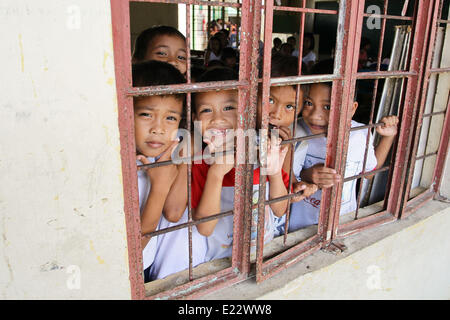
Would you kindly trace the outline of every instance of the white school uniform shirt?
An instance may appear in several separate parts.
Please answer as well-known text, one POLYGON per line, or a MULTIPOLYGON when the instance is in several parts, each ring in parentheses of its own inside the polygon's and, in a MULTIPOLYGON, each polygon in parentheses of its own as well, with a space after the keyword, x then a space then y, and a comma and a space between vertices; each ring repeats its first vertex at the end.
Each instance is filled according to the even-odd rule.
MULTIPOLYGON (((157 238, 157 243, 156 254, 150 270, 150 279, 152 280, 164 278, 169 275, 189 268, 189 250, 188 227, 187 227, 163 234, 160 234, 157 238)), ((192 266, 194 267, 204 262, 207 249, 206 237, 200 234, 197 230, 196 226, 192 226, 192 266)), ((160 230, 188 222, 188 209, 186 208, 182 216, 178 222, 170 222, 162 215, 158 228, 160 230)))
MULTIPOLYGON (((139 203, 141 217, 149 194, 151 189, 151 184, 149 179, 145 170, 137 170, 138 181, 139 203)), ((147 244, 143 250, 143 266, 144 270, 148 268, 153 262, 155 257, 157 242, 157 237, 153 236, 147 244)), ((148 157, 147 158, 150 163, 154 163, 156 160, 156 158, 148 157)), ((136 160, 137 165, 142 165, 142 162, 136 160)), ((159 224, 158 226, 155 231, 159 229, 159 224)))
MULTIPOLYGON (((317 224, 320 210, 322 191, 319 190, 311 196, 299 202, 293 203, 290 216, 289 227, 289 231, 293 231, 310 225, 317 224)), ((345 178, 357 175, 362 172, 364 159, 366 140, 368 131, 365 129, 350 132, 345 172, 345 178)), ((307 152, 303 166, 306 169, 311 167, 319 163, 325 163, 326 147, 326 137, 322 137, 309 140, 307 152)), ((356 210, 356 179, 344 183, 342 192, 340 215, 356 210)), ((377 162, 374 150, 372 136, 369 140, 367 159, 365 171, 370 172, 376 168, 377 162)), ((302 119, 300 124, 309 135, 310 131, 302 119)), ((362 124, 352 120, 351 127, 364 126, 362 124)))

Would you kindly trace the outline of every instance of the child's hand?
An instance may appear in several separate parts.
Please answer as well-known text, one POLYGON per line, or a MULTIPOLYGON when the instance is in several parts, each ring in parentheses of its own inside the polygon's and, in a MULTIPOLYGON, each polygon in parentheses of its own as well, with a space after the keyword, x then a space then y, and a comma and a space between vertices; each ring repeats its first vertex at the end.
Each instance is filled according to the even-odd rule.
MULTIPOLYGON (((214 156, 214 162, 209 169, 209 171, 219 177, 222 177, 232 170, 235 164, 235 159, 234 150, 229 150, 227 153, 226 150, 220 150, 220 148, 214 156), (223 155, 218 153, 223 152, 223 155)), ((207 143, 210 154, 214 153, 216 149, 214 143, 207 139, 204 139, 204 142, 207 143)))
MULTIPOLYGON (((152 188, 164 187, 164 189, 170 189, 170 187, 173 183, 178 174, 178 169, 177 165, 173 164, 169 165, 147 169, 146 169, 152 188)), ((171 145, 167 150, 163 152, 161 156, 156 162, 162 162, 166 161, 171 160, 171 154, 178 144, 178 141, 174 141, 171 145)), ((142 155, 138 155, 136 159, 140 161, 144 164, 148 164, 150 163, 146 157, 142 155)))
POLYGON ((278 127, 279 133, 279 135, 283 141, 287 140, 292 139, 292 135, 291 130, 287 127, 280 126, 282 127, 278 127))
POLYGON ((326 188, 331 187, 340 181, 340 175, 336 173, 334 169, 326 167, 322 164, 317 164, 307 169, 302 170, 301 175, 302 179, 315 184, 320 188, 326 188))
POLYGON ((265 169, 266 170, 265 174, 269 176, 280 174, 283 166, 284 160, 289 149, 287 144, 281 147, 282 138, 275 139, 277 138, 271 136, 270 142, 267 147, 267 155, 265 169))
POLYGON ((298 196, 292 198, 291 202, 298 202, 310 196, 316 192, 317 192, 318 188, 316 184, 304 182, 305 181, 299 181, 301 182, 297 182, 293 183, 293 192, 296 193, 303 191, 302 195, 298 196))
POLYGON ((383 126, 379 126, 376 128, 376 132, 382 136, 387 136, 385 137, 394 136, 397 134, 397 126, 399 121, 397 116, 394 115, 390 116, 385 116, 379 121, 385 124, 383 126))

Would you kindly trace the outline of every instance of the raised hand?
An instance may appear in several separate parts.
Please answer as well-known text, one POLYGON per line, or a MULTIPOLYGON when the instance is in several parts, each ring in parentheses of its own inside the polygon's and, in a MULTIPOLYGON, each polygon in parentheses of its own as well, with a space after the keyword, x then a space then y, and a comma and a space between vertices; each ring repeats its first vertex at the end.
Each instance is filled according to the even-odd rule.
POLYGON ((397 129, 398 123, 399 121, 397 116, 393 115, 389 116, 387 116, 383 117, 380 121, 384 124, 383 126, 379 126, 376 128, 376 132, 382 136, 389 137, 395 136, 397 133, 397 129))
POLYGON ((326 188, 331 187, 340 181, 340 175, 336 173, 334 169, 326 167, 322 164, 317 164, 307 169, 303 169, 301 173, 302 180, 304 180, 316 184, 320 188, 326 188))

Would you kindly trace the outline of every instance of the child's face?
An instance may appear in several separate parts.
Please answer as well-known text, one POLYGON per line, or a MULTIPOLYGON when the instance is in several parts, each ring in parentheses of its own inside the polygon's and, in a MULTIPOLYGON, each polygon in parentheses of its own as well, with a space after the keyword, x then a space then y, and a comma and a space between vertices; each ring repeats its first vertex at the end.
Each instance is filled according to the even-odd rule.
POLYGON ((325 84, 317 83, 319 84, 312 84, 310 87, 309 93, 305 94, 304 103, 302 114, 303 119, 310 129, 312 134, 317 134, 326 133, 328 128, 329 116, 330 111, 331 87, 325 84))
POLYGON ((237 91, 233 90, 228 90, 226 91, 216 91, 197 93, 195 97, 195 121, 201 121, 202 136, 211 141, 210 137, 214 137, 217 139, 221 138, 221 141, 225 141, 225 137, 228 130, 237 129, 237 118, 238 96, 237 91))
MULTIPOLYGON (((269 102, 269 123, 276 127, 289 127, 295 120, 301 108, 297 108, 297 113, 295 112, 296 96, 296 92, 293 86, 282 86, 280 87, 271 87, 270 91, 269 102)), ((259 96, 258 101, 257 123, 257 127, 260 128, 262 119, 262 103, 261 96, 259 96)), ((300 104, 302 104, 303 98, 303 93, 300 89, 300 104)))
POLYGON ((135 99, 134 104, 135 139, 137 152, 148 157, 156 157, 168 149, 175 139, 181 118, 182 114, 183 102, 172 96, 149 96, 135 99))
POLYGON ((181 38, 177 36, 169 35, 161 35, 156 37, 149 43, 146 55, 144 60, 156 60, 169 63, 176 67, 182 74, 185 74, 187 69, 186 60, 186 45, 185 41, 181 38))

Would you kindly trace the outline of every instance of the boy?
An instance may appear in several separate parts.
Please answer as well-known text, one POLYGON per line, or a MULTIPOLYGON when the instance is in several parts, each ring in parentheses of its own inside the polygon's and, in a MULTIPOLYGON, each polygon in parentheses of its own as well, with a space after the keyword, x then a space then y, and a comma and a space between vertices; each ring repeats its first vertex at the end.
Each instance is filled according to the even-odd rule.
POLYGON ((140 33, 136 40, 132 58, 133 63, 151 60, 166 62, 175 66, 184 76, 187 68, 186 60, 187 58, 186 43, 184 35, 175 28, 168 26, 157 26, 146 29, 140 33))
MULTIPOLYGON (((213 164, 209 165, 204 162, 200 164, 194 164, 192 168, 192 206, 195 210, 194 215, 195 220, 208 217, 218 213, 233 209, 234 199, 235 156, 233 148, 230 154, 216 156, 213 164)), ((195 120, 200 122, 203 141, 207 143, 211 153, 222 149, 228 137, 227 133, 234 132, 238 125, 237 113, 238 95, 236 90, 197 92, 194 96, 195 114, 195 120)), ((207 237, 208 249, 206 255, 206 261, 227 257, 231 256, 233 235, 233 215, 201 223, 197 227, 199 232, 207 237)), ((288 177, 282 170, 282 165, 287 149, 282 149, 277 153, 277 145, 268 146, 268 158, 276 161, 268 161, 268 171, 274 174, 268 175, 268 180, 266 194, 270 199, 282 196, 287 194, 286 185, 288 177)), ((287 201, 281 201, 266 207, 265 216, 265 222, 264 243, 270 241, 273 237, 273 215, 281 216, 285 213, 287 206, 287 201)), ((213 70, 208 71, 201 77, 200 81, 214 81, 237 80, 237 74, 231 69, 218 67, 213 70)), ((258 200, 259 178, 260 167, 254 169, 253 192, 253 201, 258 200)), ((257 217, 257 209, 252 212, 252 239, 256 233, 257 217)), ((255 249, 255 241, 252 241, 252 249, 255 249)))
MULTIPOLYGON (((162 95, 139 97, 134 99, 134 114, 136 147, 138 164, 146 164, 171 160, 171 153, 178 143, 177 132, 185 117, 184 103, 185 97, 183 93, 178 95, 162 95)), ((181 217, 185 215, 187 198, 186 185, 186 170, 185 165, 172 165, 138 170, 139 201, 141 214, 141 229, 143 234, 168 227, 172 223, 179 221, 181 217)), ((172 268, 164 274, 174 270, 178 271, 187 268, 186 262, 188 251, 187 244, 184 249, 181 245, 186 244, 187 235, 182 244, 172 240, 172 249, 161 252, 160 247, 164 246, 163 241, 172 238, 180 238, 178 233, 184 230, 179 230, 171 233, 150 238, 144 236, 142 244, 145 275, 146 281, 157 276, 151 275, 150 266, 163 274, 162 259, 171 262, 172 268), (171 258, 176 255, 176 263, 171 258)), ((177 84, 186 82, 183 76, 174 66, 167 63, 156 61, 148 61, 133 65, 133 86, 151 86, 177 84)), ((201 238, 197 250, 199 258, 195 262, 203 262, 205 247, 201 248, 202 240, 201 238)), ((192 239, 196 239, 199 235, 194 234, 192 239)))
MULTIPOLYGON (((289 86, 273 86, 270 88, 269 105, 269 128, 278 130, 279 136, 284 140, 291 139, 293 134, 293 126, 301 109, 300 105, 295 111, 296 99, 296 86, 287 85, 289 86)), ((302 195, 291 199, 294 202, 300 201, 313 194, 317 191, 317 185, 301 181, 300 176, 301 165, 304 161, 306 155, 307 141, 295 143, 293 165, 292 170, 295 178, 292 181, 293 193, 303 191, 302 195)), ((298 58, 291 56, 276 55, 272 58, 271 65, 271 78, 281 77, 296 76, 298 71, 298 58)), ((280 218, 275 217, 275 237, 284 233, 285 215, 280 218)), ((288 151, 283 164, 283 170, 288 173, 290 170, 290 164, 292 148, 292 144, 288 144, 288 151)), ((257 128, 260 128, 262 121, 262 97, 260 93, 258 99, 257 128)), ((298 137, 306 135, 302 129, 297 127, 295 135, 298 137)), ((299 90, 300 95, 299 100, 301 106, 303 101, 303 91, 299 90)))
MULTIPOLYGON (((299 125, 310 134, 317 134, 326 133, 328 128, 332 83, 315 83, 310 85, 308 94, 306 94, 302 114, 303 118, 299 121, 299 125)), ((326 152, 326 138, 320 137, 309 141, 307 153, 301 173, 302 180, 308 181, 316 184, 321 188, 331 187, 341 179, 334 169, 324 167, 326 152)), ((395 115, 381 118, 385 126, 377 127, 376 132, 383 137, 375 148, 370 142, 366 163, 365 172, 375 170, 383 165, 394 141, 397 130, 398 119, 395 115)), ((314 194, 300 202, 293 204, 289 227, 290 231, 318 223, 321 197, 321 189, 314 194)), ((346 163, 345 176, 348 177, 360 174, 363 170, 363 166, 367 133, 367 130, 356 130, 350 132, 347 158, 346 163)), ((343 188, 340 215, 356 210, 356 198, 355 194, 356 180, 345 182, 343 188)), ((313 74, 328 74, 333 72, 333 59, 316 64, 313 70, 313 74)), ((352 106, 352 117, 359 104, 355 101, 352 106)), ((351 126, 355 127, 364 125, 352 120, 351 126)))

